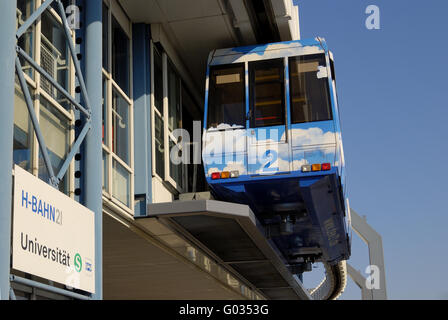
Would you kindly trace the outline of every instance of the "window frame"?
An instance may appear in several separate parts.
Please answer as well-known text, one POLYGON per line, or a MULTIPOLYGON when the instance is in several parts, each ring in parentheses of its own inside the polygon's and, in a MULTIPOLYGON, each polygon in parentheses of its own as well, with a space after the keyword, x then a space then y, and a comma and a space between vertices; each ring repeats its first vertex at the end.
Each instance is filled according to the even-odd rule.
POLYGON ((232 63, 220 65, 214 65, 209 67, 208 86, 209 90, 208 94, 207 117, 205 127, 209 130, 214 131, 220 129, 210 127, 210 106, 212 87, 211 88, 212 82, 212 71, 233 68, 241 68, 242 73, 241 73, 243 85, 242 91, 243 97, 243 124, 233 128, 238 129, 246 129, 247 123, 247 107, 246 103, 247 99, 247 92, 246 88, 248 84, 247 85, 246 78, 246 62, 241 62, 239 63, 232 63))
POLYGON ((327 60, 327 54, 323 53, 312 53, 314 54, 299 55, 289 56, 288 58, 289 74, 288 73, 289 82, 290 107, 291 118, 290 120, 292 125, 304 124, 309 123, 328 121, 334 121, 334 113, 332 104, 331 99, 331 93, 329 79, 327 76, 325 83, 327 94, 327 99, 328 109, 330 114, 330 118, 325 120, 315 120, 311 121, 293 122, 293 103, 292 99, 293 91, 293 87, 292 74, 291 61, 302 57, 306 57, 322 55, 324 57, 325 65, 328 75, 332 72, 327 60))
POLYGON ((178 78, 179 86, 180 119, 182 119, 182 89, 183 87, 182 78, 175 65, 169 58, 165 50, 159 50, 151 39, 150 44, 150 54, 151 72, 150 76, 151 80, 151 89, 150 100, 151 108, 152 160, 152 176, 157 179, 163 184, 168 186, 171 190, 181 194, 185 189, 185 177, 188 173, 186 170, 186 164, 181 163, 182 169, 180 184, 175 181, 171 176, 170 167, 170 141, 177 145, 178 139, 173 135, 169 128, 169 109, 168 74, 168 64, 170 63, 178 78), (155 58, 154 60, 155 50, 161 55, 162 59, 163 91, 163 116, 161 113, 155 106, 155 74, 154 70, 155 58), (157 172, 156 163, 155 122, 155 117, 157 114, 162 120, 164 151, 164 169, 163 176, 160 176, 157 172))
POLYGON ((101 181, 106 181, 107 187, 103 186, 102 195, 106 198, 129 214, 133 215, 134 201, 134 119, 133 86, 132 30, 132 26, 131 22, 126 16, 118 3, 114 0, 103 0, 103 4, 107 7, 108 13, 107 12, 108 21, 107 32, 108 48, 103 48, 103 50, 107 50, 108 68, 102 67, 102 73, 105 84, 105 90, 103 98, 106 110, 106 118, 104 123, 106 136, 102 144, 102 153, 105 154, 106 161, 107 177, 101 181), (112 17, 113 15, 129 39, 129 97, 124 91, 116 82, 113 78, 112 69, 112 17), (116 154, 112 150, 113 140, 113 133, 112 123, 113 111, 113 94, 114 90, 128 104, 129 116, 128 124, 129 126, 129 163, 127 163, 116 154), (123 167, 129 175, 129 194, 128 196, 129 206, 124 203, 112 194, 114 193, 113 169, 114 161, 123 167))
POLYGON ((278 126, 287 126, 287 110, 286 87, 285 62, 283 58, 273 58, 275 59, 270 59, 251 61, 248 64, 248 80, 249 100, 250 128, 264 128, 278 126), (281 115, 282 123, 278 124, 270 125, 256 126, 255 103, 255 70, 257 65, 263 65, 261 64, 272 65, 277 67, 277 63, 280 71, 280 75, 283 77, 277 82, 281 85, 281 102, 282 106, 281 111, 281 115))

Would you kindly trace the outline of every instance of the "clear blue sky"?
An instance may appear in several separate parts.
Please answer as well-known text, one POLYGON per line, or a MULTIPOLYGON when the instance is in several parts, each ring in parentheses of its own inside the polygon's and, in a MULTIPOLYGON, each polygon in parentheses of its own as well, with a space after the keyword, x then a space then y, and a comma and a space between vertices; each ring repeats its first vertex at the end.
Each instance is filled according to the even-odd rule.
MULTIPOLYGON (((334 53, 337 83, 341 113, 342 129, 348 176, 348 189, 351 206, 362 215, 366 215, 369 223, 382 234, 386 264, 388 297, 392 299, 448 299, 448 282, 446 274, 448 266, 448 174, 448 129, 448 62, 448 1, 432 0, 425 1, 405 0, 298 0, 300 13, 301 39, 323 36, 334 53), (365 27, 366 7, 371 4, 380 7, 381 30, 369 30, 365 27)), ((354 239, 352 264, 363 271, 368 264, 367 249, 360 240, 354 239)), ((343 298, 357 299, 361 294, 355 285, 350 283, 343 298)))

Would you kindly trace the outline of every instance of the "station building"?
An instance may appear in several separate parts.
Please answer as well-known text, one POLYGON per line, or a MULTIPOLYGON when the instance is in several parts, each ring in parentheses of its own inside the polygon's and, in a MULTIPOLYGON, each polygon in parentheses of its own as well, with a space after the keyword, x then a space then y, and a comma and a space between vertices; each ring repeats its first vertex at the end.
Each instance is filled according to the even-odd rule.
MULTIPOLYGON (((267 299, 281 297, 241 273, 228 261, 224 261, 179 230, 155 217, 147 217, 148 204, 175 202, 184 193, 207 191, 202 165, 195 164, 172 164, 169 152, 178 141, 173 131, 179 128, 187 129, 191 137, 202 134, 194 131, 193 121, 202 121, 207 57, 215 49, 300 39, 298 5, 291 0, 66 0, 63 4, 70 27, 70 35, 85 82, 91 109, 91 127, 57 185, 59 190, 95 212, 96 291, 92 298, 99 299, 267 299)), ((69 297, 34 286, 11 281, 10 274, 66 290, 62 285, 11 269, 11 212, 13 176, 11 169, 15 164, 47 183, 52 179, 40 147, 41 139, 37 136, 15 68, 18 46, 58 83, 57 87, 21 56, 20 63, 53 170, 59 172, 78 138, 84 135, 85 116, 61 91, 61 87, 82 105, 84 99, 82 88, 65 35, 64 24, 56 0, 45 9, 17 40, 16 33, 48 0, 7 0, 0 3, 0 37, 2 44, 0 51, 2 87, 0 93, 2 104, 0 154, 2 162, 0 196, 2 207, 0 226, 0 280, 1 298, 8 299, 11 287, 17 299, 65 299, 69 297)))

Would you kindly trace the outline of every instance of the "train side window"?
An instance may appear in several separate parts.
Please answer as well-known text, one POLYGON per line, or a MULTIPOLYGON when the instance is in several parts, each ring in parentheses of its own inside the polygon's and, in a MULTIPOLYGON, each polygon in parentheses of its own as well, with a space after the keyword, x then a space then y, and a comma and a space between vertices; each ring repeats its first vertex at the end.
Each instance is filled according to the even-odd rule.
POLYGON ((209 95, 207 113, 207 128, 218 128, 223 125, 245 127, 245 87, 244 64, 233 64, 235 65, 216 66, 210 68, 209 85, 209 95))
POLYGON ((330 58, 330 65, 332 79, 335 81, 336 84, 336 77, 335 72, 334 63, 333 59, 330 58))
POLYGON ((284 81, 284 68, 283 59, 276 59, 274 60, 268 60, 253 62, 249 64, 250 87, 251 99, 251 127, 260 127, 281 125, 285 125, 285 104, 284 81))
POLYGON ((325 54, 319 54, 317 55, 309 55, 289 58, 290 81, 291 111, 292 123, 301 123, 319 121, 332 120, 332 115, 327 74, 326 69, 325 54))

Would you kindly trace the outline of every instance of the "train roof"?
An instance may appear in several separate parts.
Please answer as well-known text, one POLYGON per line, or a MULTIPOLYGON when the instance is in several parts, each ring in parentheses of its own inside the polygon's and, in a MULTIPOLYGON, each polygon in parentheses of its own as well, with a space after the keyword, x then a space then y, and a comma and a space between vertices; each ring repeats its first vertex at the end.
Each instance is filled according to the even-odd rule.
POLYGON ((217 65, 233 63, 238 63, 248 61, 252 61, 269 59, 292 56, 323 53, 329 50, 324 39, 316 37, 311 39, 297 40, 265 44, 261 45, 238 47, 233 48, 217 49, 211 52, 209 56, 209 65, 217 65))

